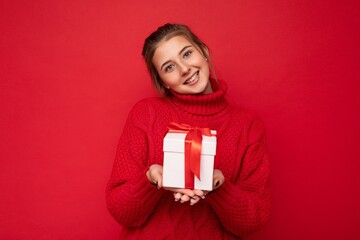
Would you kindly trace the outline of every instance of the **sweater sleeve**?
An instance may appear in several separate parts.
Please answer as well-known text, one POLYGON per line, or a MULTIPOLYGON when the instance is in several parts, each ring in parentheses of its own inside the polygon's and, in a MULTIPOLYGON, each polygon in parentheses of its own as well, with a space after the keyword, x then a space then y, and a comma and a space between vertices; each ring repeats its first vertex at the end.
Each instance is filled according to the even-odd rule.
POLYGON ((239 177, 235 182, 231 182, 225 178, 224 184, 218 189, 208 195, 206 199, 211 205, 224 226, 229 231, 239 236, 244 237, 259 229, 269 218, 271 206, 271 199, 269 181, 270 172, 268 155, 266 147, 264 126, 260 120, 256 119, 252 123, 249 128, 247 135, 247 146, 244 155, 238 157, 242 160, 239 177))
POLYGON ((117 222, 125 226, 133 227, 140 226, 144 223, 151 214, 163 191, 162 189, 158 190, 148 180, 145 174, 148 168, 147 163, 148 149, 148 145, 146 133, 146 123, 148 120, 148 111, 145 104, 138 103, 132 110, 129 115, 118 144, 117 151, 110 179, 106 189, 106 197, 108 209, 117 222))

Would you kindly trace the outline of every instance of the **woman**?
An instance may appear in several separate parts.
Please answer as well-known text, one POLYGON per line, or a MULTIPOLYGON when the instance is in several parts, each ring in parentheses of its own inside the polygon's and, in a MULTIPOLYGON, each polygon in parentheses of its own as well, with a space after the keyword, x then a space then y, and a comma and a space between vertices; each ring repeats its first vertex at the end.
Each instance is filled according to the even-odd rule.
POLYGON ((241 239, 259 228, 268 220, 270 213, 269 167, 264 134, 264 126, 257 116, 229 103, 224 96, 227 89, 225 82, 218 82, 213 74, 208 47, 184 25, 176 24, 166 24, 146 38, 142 53, 154 84, 163 97, 146 99, 137 103, 130 112, 119 143, 111 177, 106 192, 108 208, 111 214, 122 226, 121 239, 241 239), (214 190, 209 193, 201 190, 185 189, 163 188, 162 184, 163 140, 170 122, 184 123, 192 126, 209 128, 217 131, 217 146, 214 167, 214 190))

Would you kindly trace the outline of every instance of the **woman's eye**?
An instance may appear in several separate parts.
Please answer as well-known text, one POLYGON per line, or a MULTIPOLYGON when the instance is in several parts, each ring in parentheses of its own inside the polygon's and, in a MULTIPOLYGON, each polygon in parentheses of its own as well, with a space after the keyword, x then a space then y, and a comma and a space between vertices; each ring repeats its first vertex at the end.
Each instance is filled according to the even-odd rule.
POLYGON ((166 66, 165 71, 168 72, 172 70, 174 66, 175 65, 169 64, 171 65, 166 66))
POLYGON ((190 56, 192 52, 191 51, 187 51, 184 53, 184 57, 189 57, 190 56))

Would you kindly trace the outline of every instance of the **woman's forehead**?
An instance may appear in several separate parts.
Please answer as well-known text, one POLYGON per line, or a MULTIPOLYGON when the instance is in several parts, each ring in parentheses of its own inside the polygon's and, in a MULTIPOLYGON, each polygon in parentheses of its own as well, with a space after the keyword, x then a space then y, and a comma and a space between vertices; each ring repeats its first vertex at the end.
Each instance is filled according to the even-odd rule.
POLYGON ((154 53, 153 58, 153 62, 155 65, 157 61, 158 62, 166 61, 174 57, 178 56, 182 49, 187 46, 194 46, 192 42, 187 39, 186 37, 179 35, 180 36, 175 36, 169 39, 165 39, 160 42, 159 43, 154 53))
POLYGON ((159 43, 155 51, 155 53, 163 50, 168 50, 166 51, 172 50, 174 51, 179 50, 175 48, 180 48, 185 45, 188 45, 193 46, 193 43, 185 37, 181 35, 176 35, 178 36, 174 36, 168 39, 164 39, 161 41, 159 43))

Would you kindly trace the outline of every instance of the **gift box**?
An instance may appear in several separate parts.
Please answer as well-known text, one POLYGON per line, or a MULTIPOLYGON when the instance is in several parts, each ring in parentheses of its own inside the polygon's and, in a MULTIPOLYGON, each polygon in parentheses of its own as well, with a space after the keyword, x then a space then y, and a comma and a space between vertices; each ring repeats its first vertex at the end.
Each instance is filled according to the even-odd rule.
POLYGON ((169 127, 169 131, 164 138, 163 147, 164 154, 163 171, 163 186, 168 187, 194 189, 198 189, 211 191, 213 187, 214 156, 216 155, 216 131, 203 128, 193 128, 188 125, 180 124, 174 124, 169 127))

